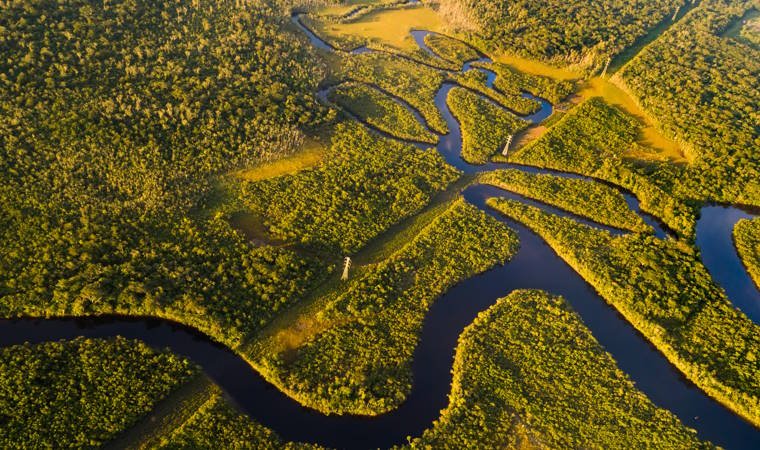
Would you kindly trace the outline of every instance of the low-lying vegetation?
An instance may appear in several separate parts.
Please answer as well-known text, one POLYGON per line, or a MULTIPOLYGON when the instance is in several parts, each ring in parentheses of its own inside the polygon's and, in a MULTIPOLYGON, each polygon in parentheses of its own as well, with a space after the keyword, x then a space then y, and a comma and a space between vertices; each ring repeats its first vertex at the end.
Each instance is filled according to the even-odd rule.
POLYGON ((737 223, 733 232, 733 237, 738 253, 750 275, 760 289, 760 219, 754 219, 752 220, 742 220, 737 223))
POLYGON ((73 340, 32 345, 19 345, 0 349, 0 445, 4 448, 53 448, 63 446, 73 448, 97 448, 137 422, 142 417, 151 411, 155 404, 198 373, 198 369, 186 360, 165 352, 155 352, 142 343, 119 338, 104 340, 78 338, 73 340))
POLYGON ((257 181, 288 174, 292 174, 310 168, 318 163, 323 159, 326 152, 325 146, 319 139, 309 139, 296 153, 273 161, 259 163, 234 173, 235 177, 249 181, 257 181))
POLYGON ((760 328, 730 303, 721 288, 713 282, 697 251, 687 243, 671 240, 662 240, 643 234, 634 234, 617 237, 566 218, 556 216, 514 201, 503 199, 490 199, 487 204, 500 212, 525 224, 541 236, 549 245, 693 382, 711 396, 754 424, 760 424, 760 360, 756 353, 760 345, 760 328))
POLYGON ((337 126, 332 139, 332 145, 324 162, 313 170, 243 185, 240 195, 241 200, 263 219, 275 237, 331 251, 351 254, 394 223, 420 210, 435 193, 445 188, 459 176, 437 153, 422 151, 414 147, 379 137, 360 125, 345 123, 337 126))
POLYGON ((638 232, 649 233, 653 231, 636 213, 629 208, 624 197, 618 191, 601 183, 577 179, 563 178, 550 175, 532 174, 513 169, 508 169, 482 174, 478 180, 482 183, 489 184, 560 208, 575 214, 586 217, 599 223, 617 228, 638 232))
POLYGON ((456 283, 506 261, 517 251, 517 237, 502 224, 459 199, 406 244, 385 260, 367 267, 344 287, 328 295, 325 307, 311 318, 316 334, 302 338, 294 348, 282 348, 255 363, 269 379, 298 401, 325 413, 346 413, 374 415, 386 412, 398 406, 410 392, 412 381, 411 360, 426 313, 436 299, 456 283))
POLYGON ((380 130, 400 139, 435 144, 438 140, 437 136, 425 128, 406 107, 374 88, 365 84, 349 82, 338 86, 331 91, 328 98, 364 121, 380 130))
POLYGON ((528 123, 507 111, 474 93, 462 88, 452 88, 446 102, 461 126, 462 144, 462 156, 468 163, 481 164, 488 162, 492 156, 501 152, 507 142, 509 136, 526 127, 528 123))
POLYGON ((431 428, 410 444, 414 448, 640 448, 652 446, 659 448, 712 448, 708 443, 699 442, 694 432, 686 428, 669 412, 655 406, 616 366, 611 356, 607 354, 563 299, 537 291, 517 291, 503 298, 477 318, 460 337, 454 364, 454 378, 449 406, 431 428))

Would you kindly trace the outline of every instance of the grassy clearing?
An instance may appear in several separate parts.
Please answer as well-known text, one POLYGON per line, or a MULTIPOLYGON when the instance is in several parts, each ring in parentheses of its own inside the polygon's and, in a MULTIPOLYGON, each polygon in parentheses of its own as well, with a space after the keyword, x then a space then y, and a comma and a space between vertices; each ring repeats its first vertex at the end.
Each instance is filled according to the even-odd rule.
POLYGON ((275 161, 262 163, 250 168, 245 169, 234 173, 233 175, 245 181, 256 181, 268 179, 284 175, 293 174, 312 167, 319 163, 327 152, 326 146, 318 140, 311 139, 307 141, 302 150, 297 153, 275 161))
POLYGON ((534 125, 536 126, 531 126, 526 129, 522 131, 517 133, 511 145, 510 150, 514 150, 519 149, 523 147, 529 143, 538 139, 546 133, 549 128, 543 125, 534 125))
POLYGON ((449 406, 443 411, 439 420, 419 438, 412 441, 412 448, 586 448, 590 449, 631 448, 710 448, 711 444, 699 442, 694 432, 683 426, 673 414, 656 406, 617 368, 614 360, 596 341, 591 333, 563 299, 538 291, 515 291, 478 316, 459 338, 454 365, 454 376, 449 406))
POLYGON ((407 51, 415 51, 418 47, 410 34, 410 30, 419 29, 434 31, 441 31, 443 24, 441 18, 434 10, 425 7, 379 10, 373 11, 352 22, 344 23, 316 22, 317 33, 332 39, 353 41, 357 39, 391 46, 397 49, 407 51))
POLYGON ((585 81, 578 93, 581 98, 586 99, 594 97, 602 97, 607 103, 619 107, 642 122, 642 126, 637 141, 644 147, 639 147, 637 151, 629 153, 629 156, 636 157, 641 159, 666 160, 676 163, 681 163, 687 161, 679 145, 662 134, 648 116, 627 93, 608 80, 599 77, 595 77, 585 81), (647 152, 647 148, 655 150, 654 153, 647 152))
POLYGON ((583 71, 577 71, 567 67, 556 67, 537 60, 522 57, 508 54, 502 54, 495 58, 495 61, 505 64, 521 72, 529 74, 547 77, 562 81, 571 81, 580 79, 584 77, 583 71))
POLYGON ((241 233, 249 243, 256 245, 270 245, 277 246, 285 244, 285 242, 277 239, 270 234, 263 219, 252 213, 244 211, 231 213, 229 220, 230 226, 241 233))

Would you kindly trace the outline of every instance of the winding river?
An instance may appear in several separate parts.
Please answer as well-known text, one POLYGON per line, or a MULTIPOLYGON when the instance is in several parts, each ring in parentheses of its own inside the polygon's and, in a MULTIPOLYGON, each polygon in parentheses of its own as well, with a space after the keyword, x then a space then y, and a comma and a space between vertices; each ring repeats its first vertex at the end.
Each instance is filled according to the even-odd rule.
MULTIPOLYGON (((458 284, 434 303, 425 321, 413 362, 414 385, 408 400, 392 412, 377 417, 327 416, 303 407, 267 382, 242 358, 194 330, 169 321, 147 318, 30 319, 0 320, 0 346, 68 339, 78 336, 97 337, 122 336, 141 340, 152 346, 165 347, 196 362, 223 389, 230 399, 255 420, 277 432, 282 439, 317 443, 334 448, 378 448, 404 443, 408 436, 418 436, 431 425, 448 402, 453 356, 458 337, 478 314, 515 289, 538 289, 564 296, 605 350, 612 354, 618 365, 654 403, 673 412, 686 425, 696 429, 700 437, 727 448, 760 448, 760 431, 707 396, 688 381, 642 336, 610 306, 540 238, 521 224, 507 219, 486 207, 485 202, 490 197, 513 198, 562 216, 567 216, 596 227, 601 226, 586 219, 490 186, 478 185, 465 189, 463 195, 468 202, 508 225, 519 234, 520 250, 510 262, 458 284)), ((742 266, 734 250, 731 233, 736 220, 754 216, 737 208, 709 206, 702 209, 697 228, 697 242, 706 265, 717 282, 724 286, 730 299, 756 323, 760 318, 760 295, 742 266)), ((477 172, 507 167, 562 176, 583 177, 515 165, 495 164, 472 166, 461 159, 461 134, 459 125, 446 104, 446 96, 454 84, 445 82, 434 99, 451 132, 442 138, 437 148, 446 161, 465 172, 477 172)), ((665 238, 667 234, 654 218, 641 213, 636 198, 623 191, 629 206, 654 227, 658 236, 665 238)), ((294 15, 293 20, 320 49, 336 50, 311 33, 294 15)), ((551 113, 551 105, 538 98, 542 106, 539 112, 524 119, 537 123, 551 113)), ((424 43, 424 32, 416 32, 415 39, 424 43)), ((487 73, 491 86, 495 76, 487 73)), ((616 234, 623 231, 602 227, 616 234)), ((360 52, 372 51, 363 46, 360 52)))

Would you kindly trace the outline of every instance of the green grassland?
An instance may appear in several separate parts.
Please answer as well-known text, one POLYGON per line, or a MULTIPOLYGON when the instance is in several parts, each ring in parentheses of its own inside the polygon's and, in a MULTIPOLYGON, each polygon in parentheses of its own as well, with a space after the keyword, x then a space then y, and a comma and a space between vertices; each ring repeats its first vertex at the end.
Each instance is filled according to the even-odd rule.
POLYGON ((330 92, 329 99, 369 124, 399 139, 435 144, 438 140, 437 136, 425 128, 405 107, 386 95, 371 87, 364 84, 350 82, 339 85, 330 92))
POLYGON ((730 303, 720 287, 712 281, 696 250, 685 243, 672 240, 662 240, 641 234, 613 237, 608 233, 510 200, 492 198, 487 204, 500 212, 527 225, 549 243, 553 249, 668 358, 681 371, 701 389, 753 423, 760 424, 760 365, 754 353, 760 346, 760 329, 730 303))
POLYGON ((325 294, 321 309, 309 318, 310 324, 296 323, 293 329, 282 330, 274 345, 269 344, 260 360, 254 363, 269 380, 302 403, 325 413, 346 413, 374 415, 389 411, 400 404, 411 389, 411 359, 424 318, 433 301, 456 283, 508 260, 517 250, 517 237, 503 225, 460 199, 455 201, 407 243, 386 259, 367 267, 343 286, 325 294))
POLYGON ((738 222, 734 228, 733 237, 738 253, 750 275, 758 287, 760 287, 760 219, 742 220, 738 222))
POLYGON ((420 437, 411 442, 411 448, 621 448, 710 448, 710 444, 702 443, 669 412, 658 408, 648 400, 618 368, 563 299, 537 291, 515 291, 481 314, 460 336, 453 369, 454 377, 448 408, 442 411, 441 418, 420 437))
POLYGON ((556 177, 551 175, 531 174, 515 169, 506 169, 482 174, 477 178, 480 183, 488 184, 555 206, 572 213, 589 218, 599 223, 626 230, 645 233, 653 233, 652 228, 648 225, 634 212, 629 208, 623 196, 616 189, 600 183, 582 180, 556 177))
POLYGON ((511 113, 470 91, 462 88, 454 88, 449 92, 447 103, 453 115, 460 122, 462 138, 462 156, 468 163, 481 164, 488 162, 492 156, 501 152, 505 145, 509 136, 527 127, 528 123, 511 113))
POLYGON ((294 154, 271 161, 264 161, 236 172, 236 176, 247 181, 257 181, 272 178, 283 175, 294 174, 314 166, 323 159, 327 151, 324 144, 317 140, 310 139, 294 154))
POLYGON ((389 46, 398 50, 416 53, 424 58, 423 52, 417 52, 418 48, 409 31, 415 29, 422 29, 434 31, 440 31, 443 22, 440 17, 433 9, 423 6, 409 8, 377 8, 360 16, 356 20, 344 21, 340 23, 314 20, 310 22, 319 35, 325 37, 328 42, 351 43, 347 45, 337 45, 342 48, 352 48, 360 45, 375 44, 371 46, 389 46))

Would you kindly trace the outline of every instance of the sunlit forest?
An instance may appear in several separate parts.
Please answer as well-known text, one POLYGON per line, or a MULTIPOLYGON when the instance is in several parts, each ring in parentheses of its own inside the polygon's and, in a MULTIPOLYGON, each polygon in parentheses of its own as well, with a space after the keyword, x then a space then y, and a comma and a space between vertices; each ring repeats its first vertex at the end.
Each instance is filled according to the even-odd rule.
POLYGON ((3 0, 0 4, 0 444, 1 448, 260 449, 469 448, 760 449, 760 0, 218 0, 69 0, 3 0))

